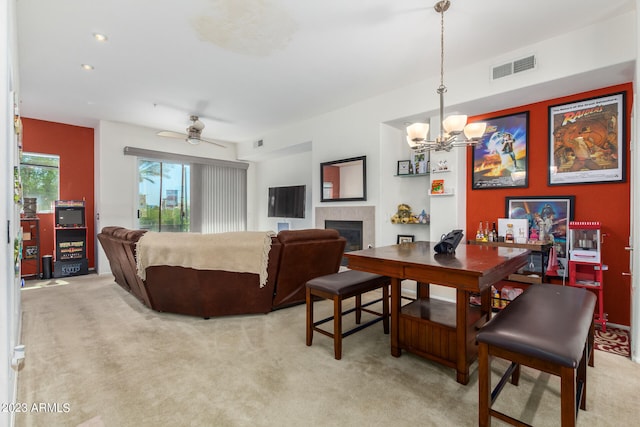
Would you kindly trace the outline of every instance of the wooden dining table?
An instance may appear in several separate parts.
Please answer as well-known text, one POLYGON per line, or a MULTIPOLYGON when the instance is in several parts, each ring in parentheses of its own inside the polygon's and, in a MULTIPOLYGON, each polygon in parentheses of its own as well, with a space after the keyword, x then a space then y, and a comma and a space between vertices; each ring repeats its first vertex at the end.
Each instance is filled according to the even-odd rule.
POLYGON ((435 243, 420 241, 354 251, 345 253, 350 269, 366 271, 391 277, 391 325, 390 338, 392 356, 400 357, 402 349, 456 369, 458 383, 465 384, 469 383, 469 367, 477 357, 476 331, 491 319, 490 287, 526 265, 530 251, 525 249, 459 244, 454 254, 437 254, 434 250, 435 243), (456 289, 455 303, 429 297, 429 284, 436 284, 456 289), (421 289, 414 301, 402 306, 401 282, 406 279, 415 280, 421 289), (480 294, 480 305, 470 304, 471 294, 480 294))

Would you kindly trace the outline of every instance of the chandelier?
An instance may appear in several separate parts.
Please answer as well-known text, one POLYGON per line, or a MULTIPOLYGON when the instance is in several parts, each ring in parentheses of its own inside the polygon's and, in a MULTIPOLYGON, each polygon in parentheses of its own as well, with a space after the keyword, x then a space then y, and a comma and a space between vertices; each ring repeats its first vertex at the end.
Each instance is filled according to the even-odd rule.
POLYGON ((473 123, 467 124, 467 115, 451 115, 444 119, 444 93, 448 90, 444 84, 444 12, 450 8, 450 0, 442 0, 435 4, 434 8, 441 16, 441 41, 440 46, 441 50, 440 63, 440 84, 437 90, 439 97, 440 134, 433 140, 428 140, 429 123, 416 123, 412 124, 407 127, 407 141, 411 149, 417 152, 434 151, 450 151, 453 147, 473 145, 477 144, 484 133, 486 128, 486 123, 473 123), (463 134, 466 139, 458 139, 463 134))

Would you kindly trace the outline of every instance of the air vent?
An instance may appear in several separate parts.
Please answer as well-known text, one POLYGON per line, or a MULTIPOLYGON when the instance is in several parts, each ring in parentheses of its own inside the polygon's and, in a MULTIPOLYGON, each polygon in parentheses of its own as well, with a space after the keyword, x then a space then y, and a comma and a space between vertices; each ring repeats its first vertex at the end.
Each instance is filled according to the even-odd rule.
POLYGON ((536 63, 534 54, 533 55, 523 58, 501 65, 493 67, 492 72, 492 79, 494 80, 525 71, 535 68, 536 63))
POLYGON ((505 77, 512 74, 513 73, 512 68, 512 63, 508 63, 503 65, 497 66, 493 68, 493 78, 494 80, 500 78, 505 77))
POLYGON ((513 70, 514 74, 517 73, 535 68, 535 55, 534 57, 533 55, 528 57, 517 60, 513 62, 513 70))
POLYGON ((259 140, 255 142, 254 145, 255 148, 262 147, 263 145, 263 140, 259 140))

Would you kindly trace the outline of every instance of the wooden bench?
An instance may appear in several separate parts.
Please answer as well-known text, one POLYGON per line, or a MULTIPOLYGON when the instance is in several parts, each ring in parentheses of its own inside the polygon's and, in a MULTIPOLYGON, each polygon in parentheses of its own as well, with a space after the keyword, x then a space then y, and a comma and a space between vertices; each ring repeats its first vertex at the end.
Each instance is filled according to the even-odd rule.
POLYGON ((390 278, 388 277, 366 272, 353 270, 346 271, 314 278, 306 283, 306 345, 311 347, 314 331, 330 337, 334 339, 334 358, 340 361, 342 353, 342 338, 343 338, 382 320, 384 333, 389 334, 389 292, 390 278), (313 301, 319 298, 334 300, 334 315, 321 320, 314 321, 313 301), (342 332, 342 316, 355 311, 357 326, 347 331, 342 332), (382 287, 382 297, 363 304, 361 298, 362 294, 382 287), (342 312, 342 302, 346 299, 356 296, 355 308, 342 312), (377 317, 361 325, 361 315, 363 311, 377 316, 377 317), (318 326, 333 320, 333 333, 323 330, 318 326), (365 307, 382 301, 382 312, 372 310, 365 307))
POLYGON ((593 366, 593 346, 595 295, 585 289, 548 284, 531 285, 525 292, 513 301, 477 333, 479 348, 479 426, 491 426, 491 416, 515 426, 527 425, 519 420, 490 408, 511 376, 511 384, 518 385, 521 364, 560 377, 561 396, 561 427, 575 426, 578 408, 586 409, 587 370, 586 364, 593 366), (495 356, 512 362, 492 392, 490 356, 495 356))

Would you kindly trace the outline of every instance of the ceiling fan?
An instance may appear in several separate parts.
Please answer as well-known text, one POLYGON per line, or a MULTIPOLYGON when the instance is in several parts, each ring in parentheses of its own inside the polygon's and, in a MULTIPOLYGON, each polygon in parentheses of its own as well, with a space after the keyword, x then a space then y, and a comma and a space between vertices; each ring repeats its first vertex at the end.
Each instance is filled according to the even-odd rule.
POLYGON ((200 137, 203 129, 205 128, 204 123, 200 121, 198 116, 192 114, 190 117, 191 122, 190 126, 186 129, 186 133, 182 133, 171 131, 160 131, 156 134, 159 136, 173 138, 182 139, 194 145, 198 145, 200 142, 204 142, 209 143, 226 149, 226 146, 205 138, 200 137))

